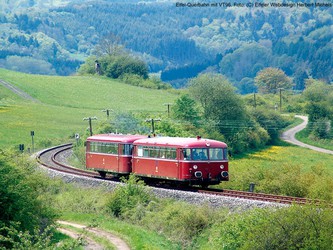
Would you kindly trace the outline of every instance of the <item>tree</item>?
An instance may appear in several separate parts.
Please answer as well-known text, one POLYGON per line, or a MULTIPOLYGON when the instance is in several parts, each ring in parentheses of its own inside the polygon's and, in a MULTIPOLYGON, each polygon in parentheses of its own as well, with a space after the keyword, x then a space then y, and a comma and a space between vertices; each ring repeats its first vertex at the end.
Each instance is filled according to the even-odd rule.
POLYGON ((258 71, 270 65, 271 59, 271 51, 264 47, 257 44, 248 44, 250 45, 245 45, 236 50, 232 53, 224 56, 219 65, 220 67, 220 72, 224 75, 233 79, 240 82, 243 78, 248 77, 252 78, 256 75, 258 71))
POLYGON ((121 39, 120 37, 113 34, 114 33, 110 33, 102 39, 101 40, 97 46, 95 47, 94 52, 98 57, 107 55, 110 56, 118 56, 125 53, 125 49, 123 45, 121 43, 121 39))
POLYGON ((240 96, 236 94, 235 89, 224 76, 216 74, 203 74, 198 77, 190 81, 189 91, 192 96, 201 103, 204 113, 204 118, 208 121, 214 121, 219 132, 225 136, 227 142, 237 151, 248 146, 238 146, 248 143, 243 140, 246 136, 241 136, 242 132, 247 133, 243 130, 248 127, 248 123, 249 121, 245 107, 240 96))
POLYGON ((311 80, 307 80, 307 87, 303 94, 307 101, 306 105, 305 110, 309 116, 309 123, 308 128, 315 137, 322 138, 327 138, 331 130, 330 126, 330 122, 333 118, 333 110, 331 107, 333 90, 331 86, 323 82, 319 81, 311 80))
POLYGON ((191 80, 189 88, 190 93, 194 98, 200 102, 204 110, 204 117, 217 121, 234 120, 242 120, 246 117, 245 106, 244 106, 241 98, 236 94, 235 89, 231 84, 224 76, 216 74, 203 74, 198 77, 191 80))
POLYGON ((106 69, 104 71, 107 76, 113 78, 118 78, 125 74, 133 74, 141 76, 144 80, 148 78, 148 68, 146 64, 142 61, 128 55, 123 55, 125 56, 107 56, 102 58, 101 61, 102 68, 106 69))
POLYGON ((277 93, 279 88, 288 89, 292 88, 292 82, 289 77, 287 77, 285 73, 281 70, 276 68, 269 67, 264 69, 259 72, 255 78, 255 83, 261 93, 273 93, 273 94, 277 93))
POLYGON ((176 100, 176 102, 172 108, 173 114, 174 117, 183 121, 191 122, 193 124, 197 124, 200 118, 199 117, 199 113, 198 109, 197 104, 193 99, 192 100, 188 94, 185 94, 176 100))

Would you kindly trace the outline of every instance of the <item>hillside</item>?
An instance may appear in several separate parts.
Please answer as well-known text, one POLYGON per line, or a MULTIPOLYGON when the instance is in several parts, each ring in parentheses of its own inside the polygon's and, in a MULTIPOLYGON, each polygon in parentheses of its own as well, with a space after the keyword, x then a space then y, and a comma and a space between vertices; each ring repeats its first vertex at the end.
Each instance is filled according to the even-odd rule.
POLYGON ((162 104, 172 102, 177 96, 166 91, 145 89, 124 84, 114 80, 95 77, 68 77, 50 76, 32 75, 14 72, 0 69, 0 79, 10 83, 16 86, 42 103, 37 103, 20 98, 12 92, 4 87, 0 83, 0 125, 3 129, 0 132, 1 141, 0 147, 17 145, 21 143, 31 144, 30 131, 34 129, 36 137, 36 144, 56 143, 67 140, 76 133, 85 134, 88 123, 82 118, 95 116, 99 119, 95 122, 95 126, 102 122, 106 121, 106 114, 101 110, 108 109, 112 109, 114 114, 124 112, 139 112, 147 114, 147 118, 161 114, 166 112, 166 107, 162 104))
MULTIPOLYGON (((254 90, 253 79, 258 71, 266 67, 279 67, 293 80, 295 90, 304 90, 304 79, 311 78, 324 79, 329 83, 333 78, 333 61, 331 44, 333 36, 332 26, 333 22, 333 8, 330 4, 323 7, 309 7, 296 5, 296 1, 290 1, 288 6, 283 7, 259 6, 248 7, 226 6, 192 7, 176 5, 174 1, 63 1, 14 0, 3 5, 0 17, 1 42, 0 67, 34 73, 65 75, 73 74, 86 57, 94 53, 94 49, 101 39, 111 33, 121 38, 122 44, 133 53, 147 62, 151 72, 160 72, 162 80, 170 82, 176 87, 182 87, 188 78, 197 76, 200 72, 207 71, 219 72, 227 76, 238 88, 241 93, 248 93, 254 90)), ((240 0, 239 4, 247 2, 240 0)))

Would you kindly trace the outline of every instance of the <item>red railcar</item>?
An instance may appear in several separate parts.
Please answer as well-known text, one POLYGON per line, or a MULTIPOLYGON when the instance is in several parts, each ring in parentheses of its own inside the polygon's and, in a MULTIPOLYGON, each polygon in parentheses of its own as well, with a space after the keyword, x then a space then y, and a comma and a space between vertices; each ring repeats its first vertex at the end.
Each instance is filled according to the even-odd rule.
POLYGON ((105 177, 106 173, 111 173, 116 176, 127 175, 132 172, 132 156, 133 142, 139 139, 146 138, 146 136, 138 135, 105 134, 101 134, 99 135, 95 135, 87 138, 86 145, 86 168, 98 171, 102 177, 105 177))
POLYGON ((134 147, 133 154, 132 172, 137 175, 146 178, 170 180, 174 182, 179 182, 192 185, 196 184, 206 186, 229 180, 228 170, 227 149, 227 145, 222 142, 214 140, 198 138, 156 137, 152 138, 140 139, 133 142, 134 147))

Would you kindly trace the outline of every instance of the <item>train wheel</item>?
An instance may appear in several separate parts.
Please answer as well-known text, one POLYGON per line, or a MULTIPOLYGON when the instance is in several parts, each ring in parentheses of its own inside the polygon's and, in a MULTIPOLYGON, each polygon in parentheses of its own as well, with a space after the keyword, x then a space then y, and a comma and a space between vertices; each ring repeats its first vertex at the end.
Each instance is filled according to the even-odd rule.
POLYGON ((104 171, 98 171, 98 172, 103 179, 106 177, 106 172, 104 171))

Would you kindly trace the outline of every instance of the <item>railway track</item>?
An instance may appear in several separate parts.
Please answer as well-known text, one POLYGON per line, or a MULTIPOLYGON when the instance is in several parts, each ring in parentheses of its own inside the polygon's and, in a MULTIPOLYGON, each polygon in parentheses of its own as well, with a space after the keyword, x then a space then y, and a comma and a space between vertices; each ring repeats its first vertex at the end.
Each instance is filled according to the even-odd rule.
MULTIPOLYGON (((44 150, 37 154, 36 158, 39 163, 47 168, 49 168, 60 172, 97 179, 102 179, 98 174, 94 172, 76 168, 72 167, 65 163, 71 152, 73 146, 70 142, 69 144, 65 144, 44 150)), ((312 200, 304 198, 269 194, 249 192, 233 190, 221 189, 215 189, 209 188, 205 189, 199 188, 189 188, 191 189, 179 190, 182 191, 187 191, 213 195, 223 196, 243 199, 261 201, 276 203, 289 204, 296 203, 294 204, 321 203, 317 200, 312 200)), ((107 178, 107 180, 112 180, 112 178, 107 178)))
POLYGON ((246 199, 253 200, 270 202, 286 204, 294 204, 292 203, 298 204, 317 203, 320 201, 316 200, 312 200, 304 198, 287 196, 269 194, 259 193, 250 192, 233 190, 229 190, 223 189, 225 190, 211 189, 198 189, 197 192, 202 193, 217 195, 227 196, 230 197, 246 199))
POLYGON ((71 174, 88 177, 93 178, 97 178, 97 176, 95 172, 88 171, 76 168, 75 168, 64 163, 65 159, 68 157, 73 146, 70 142, 69 144, 65 144, 50 148, 42 151, 37 154, 36 158, 39 164, 43 165, 47 168, 55 170, 61 172, 71 174))

